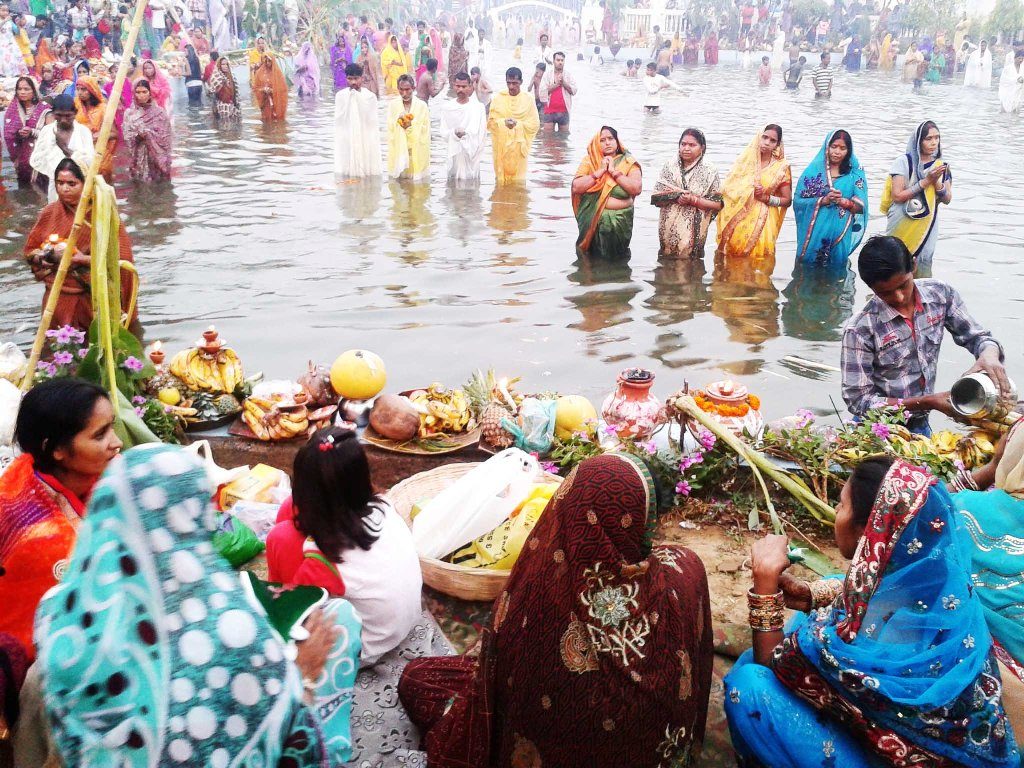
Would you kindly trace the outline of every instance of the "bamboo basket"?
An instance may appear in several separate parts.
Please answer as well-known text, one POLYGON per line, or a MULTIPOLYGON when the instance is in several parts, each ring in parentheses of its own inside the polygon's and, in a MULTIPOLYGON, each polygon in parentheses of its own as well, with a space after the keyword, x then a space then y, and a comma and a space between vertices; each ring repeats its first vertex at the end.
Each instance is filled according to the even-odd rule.
MULTIPOLYGON (((456 565, 432 558, 419 557, 424 584, 444 594, 468 601, 493 601, 500 595, 512 571, 494 570, 456 565)), ((434 497, 480 464, 476 463, 454 463, 416 474, 400 482, 385 494, 396 510, 411 528, 411 510, 417 502, 434 497)), ((538 472, 537 482, 545 481, 560 484, 563 478, 548 473, 538 472)))

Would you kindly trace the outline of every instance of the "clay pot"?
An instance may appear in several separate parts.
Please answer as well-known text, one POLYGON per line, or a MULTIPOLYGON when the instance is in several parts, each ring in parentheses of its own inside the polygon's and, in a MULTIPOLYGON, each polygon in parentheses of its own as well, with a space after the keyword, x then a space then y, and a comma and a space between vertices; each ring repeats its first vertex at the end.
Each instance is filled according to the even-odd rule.
POLYGON ((664 423, 666 416, 663 404, 651 391, 654 380, 654 374, 643 369, 636 368, 623 370, 619 375, 617 389, 606 398, 602 406, 602 417, 608 425, 614 427, 619 439, 646 440, 664 423))

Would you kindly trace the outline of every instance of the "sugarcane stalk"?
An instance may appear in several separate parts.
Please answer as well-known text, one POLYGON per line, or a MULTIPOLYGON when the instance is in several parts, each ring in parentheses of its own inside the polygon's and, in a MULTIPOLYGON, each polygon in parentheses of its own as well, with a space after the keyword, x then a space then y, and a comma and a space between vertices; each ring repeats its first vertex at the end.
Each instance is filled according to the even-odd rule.
POLYGON ((121 90, 127 75, 128 62, 131 57, 128 52, 133 51, 139 34, 148 0, 139 0, 123 50, 127 52, 122 57, 116 74, 113 88, 105 109, 103 121, 96 142, 96 153, 92 163, 86 173, 82 194, 77 207, 72 227, 45 306, 29 358, 27 370, 21 384, 22 391, 29 391, 34 381, 36 367, 40 358, 48 330, 77 246, 78 239, 92 196, 96 177, 108 148, 109 139, 120 98, 121 90))
MULTIPOLYGON (((672 400, 672 407, 694 419, 724 442, 731 450, 748 463, 762 484, 762 489, 767 493, 761 474, 767 475, 793 496, 814 517, 821 522, 830 525, 834 524, 835 512, 828 504, 819 498, 794 476, 776 466, 765 455, 749 446, 715 419, 701 410, 692 397, 688 395, 681 395, 672 400)), ((773 517, 773 527, 778 519, 773 517)))

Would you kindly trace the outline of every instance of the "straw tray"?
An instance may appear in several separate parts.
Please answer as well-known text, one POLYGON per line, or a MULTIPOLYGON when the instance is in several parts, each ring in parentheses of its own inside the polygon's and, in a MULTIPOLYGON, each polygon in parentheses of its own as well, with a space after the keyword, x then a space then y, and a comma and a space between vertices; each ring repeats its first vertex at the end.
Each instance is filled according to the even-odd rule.
MULTIPOLYGON (((492 601, 499 596, 511 572, 455 565, 435 558, 419 557, 424 583, 436 590, 450 596, 469 601, 492 601)), ((433 498, 480 464, 480 462, 450 464, 416 474, 398 483, 386 494, 396 510, 411 528, 411 512, 414 505, 422 500, 433 498)), ((561 483, 562 477, 538 471, 537 482, 561 483)))

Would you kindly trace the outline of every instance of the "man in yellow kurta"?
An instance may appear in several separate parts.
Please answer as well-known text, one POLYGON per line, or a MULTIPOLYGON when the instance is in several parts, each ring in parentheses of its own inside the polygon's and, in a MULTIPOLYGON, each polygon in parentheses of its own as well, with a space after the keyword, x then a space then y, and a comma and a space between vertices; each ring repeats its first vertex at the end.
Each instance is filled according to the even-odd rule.
POLYGON ((518 68, 512 66, 506 73, 507 90, 501 92, 492 99, 488 121, 488 129, 491 135, 496 180, 498 184, 524 180, 527 170, 527 160, 532 142, 539 128, 539 119, 534 98, 521 90, 522 74, 518 68))
POLYGON ((398 78, 397 85, 400 97, 391 100, 388 111, 387 123, 388 137, 388 173, 393 178, 406 177, 419 178, 427 175, 429 170, 430 150, 430 114, 426 103, 413 95, 415 85, 411 75, 403 74, 398 78))

